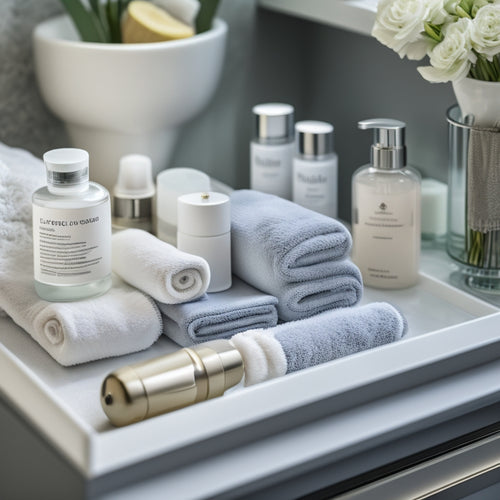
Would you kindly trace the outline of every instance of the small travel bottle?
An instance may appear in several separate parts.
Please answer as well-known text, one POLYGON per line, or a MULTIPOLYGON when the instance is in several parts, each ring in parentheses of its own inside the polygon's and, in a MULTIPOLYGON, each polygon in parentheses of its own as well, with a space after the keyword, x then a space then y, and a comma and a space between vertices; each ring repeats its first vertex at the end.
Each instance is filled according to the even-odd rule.
POLYGON ((256 190, 275 195, 290 200, 292 195, 292 163, 294 151, 294 135, 293 131, 294 115, 294 107, 288 104, 276 103, 267 103, 254 106, 253 111, 255 122, 255 136, 251 143, 250 150, 250 188, 256 190))
POLYGON ((207 292, 219 292, 229 289, 232 284, 231 259, 231 242, 230 229, 231 223, 230 200, 227 195, 215 192, 199 192, 183 195, 178 198, 177 221, 178 219, 177 245, 178 249, 191 254, 200 256, 206 260, 210 269, 210 281, 207 292))
POLYGON ((43 157, 47 171, 47 186, 37 190, 32 196, 33 216, 34 274, 35 290, 40 297, 49 301, 73 301, 105 293, 111 287, 111 214, 109 193, 102 186, 89 181, 89 154, 82 149, 64 148, 48 151, 43 157))
POLYGON ((338 160, 337 156, 333 149, 333 126, 329 123, 318 121, 302 121, 297 123, 295 127, 296 135, 296 155, 293 161, 293 201, 300 205, 333 218, 337 217, 337 194, 338 160))
POLYGON ((371 148, 371 163, 360 168, 354 173, 352 181, 352 221, 353 243, 352 259, 359 267, 363 277, 364 284, 372 287, 389 289, 404 288, 417 284, 420 250, 421 185, 420 174, 406 165, 405 122, 389 119, 372 119, 359 122, 359 129, 374 129, 374 143, 371 148))
POLYGON ((152 211, 155 188, 152 173, 152 164, 151 160, 148 156, 137 154, 131 154, 121 157, 119 164, 119 172, 117 182, 114 188, 113 195, 113 216, 112 220, 114 229, 136 228, 151 232, 153 231, 152 211))

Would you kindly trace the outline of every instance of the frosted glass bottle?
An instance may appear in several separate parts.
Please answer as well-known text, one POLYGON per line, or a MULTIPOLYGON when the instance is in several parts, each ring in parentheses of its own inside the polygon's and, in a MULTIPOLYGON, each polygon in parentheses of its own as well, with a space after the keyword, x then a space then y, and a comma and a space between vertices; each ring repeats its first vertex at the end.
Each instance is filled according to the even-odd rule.
POLYGON ((294 109, 292 105, 279 103, 267 103, 254 106, 253 111, 255 122, 254 138, 250 145, 250 187, 255 190, 276 195, 289 200, 292 196, 292 164, 294 152, 294 135, 293 131, 294 109))
POLYGON ((32 196, 33 216, 34 281, 36 293, 45 300, 67 302, 104 294, 111 287, 111 213, 109 193, 105 188, 88 180, 88 153, 82 149, 64 148, 50 151, 44 154, 44 160, 47 170, 47 186, 37 190, 32 196))
POLYGON ((325 122, 315 121, 302 121, 296 123, 296 153, 293 163, 293 193, 292 200, 300 205, 333 218, 337 217, 338 156, 333 150, 333 125, 325 122))
POLYGON ((352 181, 352 227, 353 241, 352 260, 360 269, 365 285, 380 288, 393 289, 410 287, 418 282, 418 276, 420 249, 420 218, 421 208, 420 175, 414 169, 406 166, 406 150, 404 144, 404 123, 393 120, 383 120, 379 119, 360 122, 360 128, 376 128, 376 139, 372 149, 372 163, 362 167, 354 173, 352 181))

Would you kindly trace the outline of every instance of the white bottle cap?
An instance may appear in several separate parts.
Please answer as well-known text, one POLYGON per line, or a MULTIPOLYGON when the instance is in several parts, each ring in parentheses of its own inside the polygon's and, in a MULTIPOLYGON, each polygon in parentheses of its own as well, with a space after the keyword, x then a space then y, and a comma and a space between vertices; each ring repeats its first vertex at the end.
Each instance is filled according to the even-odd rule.
POLYGON ((148 156, 137 154, 131 154, 120 158, 118 179, 114 191, 115 196, 119 197, 134 198, 136 199, 153 197, 155 192, 152 173, 152 165, 151 160, 148 156))
POLYGON ((88 152, 82 149, 72 148, 61 148, 59 149, 54 149, 47 152, 43 155, 43 158, 46 168, 51 171, 58 172, 74 172, 82 170, 89 167, 89 156, 88 152))
POLYGON ((201 237, 213 237, 230 232, 231 223, 230 202, 229 197, 225 194, 213 192, 197 192, 183 195, 178 198, 178 231, 189 235, 201 237))
POLYGON ((82 149, 72 148, 61 148, 48 151, 42 156, 47 170, 47 186, 49 191, 54 194, 62 194, 69 190, 74 191, 82 191, 88 189, 89 173, 89 156, 88 152, 82 149))

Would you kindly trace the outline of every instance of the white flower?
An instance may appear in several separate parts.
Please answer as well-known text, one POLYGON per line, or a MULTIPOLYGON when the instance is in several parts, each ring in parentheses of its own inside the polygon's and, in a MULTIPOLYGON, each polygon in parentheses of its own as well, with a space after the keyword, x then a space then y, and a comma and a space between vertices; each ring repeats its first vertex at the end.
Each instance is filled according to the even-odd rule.
POLYGON ((376 20, 371 34, 380 42, 397 52, 402 57, 407 56, 412 59, 422 59, 426 54, 429 44, 422 34, 424 30, 424 23, 429 11, 427 1, 417 0, 380 0, 378 6, 376 20))
POLYGON ((454 18, 448 13, 442 0, 425 0, 426 5, 427 3, 428 13, 426 19, 426 21, 436 25, 440 25, 450 21, 454 18))
POLYGON ((486 56, 490 61, 496 54, 500 53, 500 4, 496 3, 487 5, 479 9, 473 21, 471 32, 472 47, 478 52, 486 56))
POLYGON ((444 39, 435 46, 430 53, 430 60, 431 66, 419 67, 418 70, 423 77, 431 82, 437 82, 456 81, 466 77, 470 69, 471 63, 474 63, 476 59, 472 51, 471 33, 472 27, 472 21, 467 18, 462 18, 455 22, 447 25, 443 29, 444 39))

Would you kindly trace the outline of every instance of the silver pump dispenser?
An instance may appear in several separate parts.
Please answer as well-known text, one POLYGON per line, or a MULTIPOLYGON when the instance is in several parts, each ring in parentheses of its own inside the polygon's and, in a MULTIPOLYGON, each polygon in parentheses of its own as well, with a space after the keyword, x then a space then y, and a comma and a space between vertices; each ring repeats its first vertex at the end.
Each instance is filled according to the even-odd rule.
POLYGON ((360 130, 374 129, 374 143, 371 147, 371 163, 373 167, 386 170, 399 169, 406 166, 405 123, 398 120, 382 118, 366 119, 357 123, 360 130))

